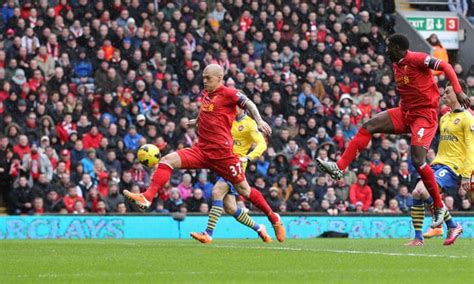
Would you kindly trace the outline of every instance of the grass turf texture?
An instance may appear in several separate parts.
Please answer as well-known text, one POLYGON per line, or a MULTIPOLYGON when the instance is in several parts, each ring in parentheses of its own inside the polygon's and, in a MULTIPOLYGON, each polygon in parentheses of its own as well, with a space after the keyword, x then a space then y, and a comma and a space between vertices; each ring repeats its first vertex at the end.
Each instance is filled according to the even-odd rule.
POLYGON ((226 240, 218 239, 210 245, 203 245, 192 240, 86 240, 0 241, 0 283, 21 283, 30 282, 55 283, 60 282, 93 283, 122 283, 126 282, 143 283, 211 283, 235 282, 260 283, 264 282, 307 283, 468 283, 472 280, 474 260, 473 239, 462 239, 452 246, 443 248, 441 239, 427 240, 425 247, 403 247, 406 240, 396 239, 354 240, 350 239, 325 239, 291 240, 281 244, 275 242, 268 245, 262 243, 258 240, 226 240))

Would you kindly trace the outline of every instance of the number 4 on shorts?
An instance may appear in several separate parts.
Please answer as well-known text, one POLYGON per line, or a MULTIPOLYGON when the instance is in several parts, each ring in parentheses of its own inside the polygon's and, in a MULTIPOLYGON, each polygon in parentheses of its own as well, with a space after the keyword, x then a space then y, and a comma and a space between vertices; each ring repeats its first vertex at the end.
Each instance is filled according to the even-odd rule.
POLYGON ((425 129, 424 128, 420 128, 417 134, 419 138, 422 138, 424 134, 425 129))

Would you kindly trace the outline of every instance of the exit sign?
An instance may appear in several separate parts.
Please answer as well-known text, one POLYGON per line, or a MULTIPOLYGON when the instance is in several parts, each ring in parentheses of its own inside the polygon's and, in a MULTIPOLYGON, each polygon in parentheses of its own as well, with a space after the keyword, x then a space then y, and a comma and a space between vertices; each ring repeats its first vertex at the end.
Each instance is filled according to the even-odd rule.
POLYGON ((438 37, 442 45, 447 49, 459 49, 459 17, 453 14, 444 14, 441 12, 437 13, 431 12, 413 12, 405 15, 405 18, 408 22, 417 32, 422 38, 427 39, 432 34, 436 34, 438 37))
POLYGON ((407 21, 418 31, 459 31, 459 19, 456 17, 406 17, 407 21))

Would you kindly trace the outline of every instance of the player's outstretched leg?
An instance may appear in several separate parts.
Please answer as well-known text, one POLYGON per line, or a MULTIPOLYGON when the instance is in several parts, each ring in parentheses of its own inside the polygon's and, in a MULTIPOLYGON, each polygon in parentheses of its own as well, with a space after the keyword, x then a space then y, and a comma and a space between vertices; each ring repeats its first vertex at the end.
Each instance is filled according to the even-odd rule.
POLYGON ((433 221, 430 226, 434 228, 442 224, 444 220, 444 216, 447 210, 443 203, 433 169, 426 163, 426 156, 427 150, 422 146, 412 145, 411 151, 411 155, 413 163, 431 197, 433 198, 434 210, 433 221))
POLYGON ((415 198, 415 190, 414 192, 413 205, 411 208, 411 216, 413 225, 415 232, 415 238, 411 241, 404 245, 409 246, 423 246, 424 244, 423 235, 422 233, 423 223, 425 215, 425 209, 423 201, 417 196, 415 198))
POLYGON ((449 211, 446 211, 446 213, 444 217, 444 220, 447 226, 448 230, 447 236, 443 244, 446 246, 448 246, 454 243, 459 236, 463 233, 463 229, 462 226, 454 221, 449 211))
POLYGON ((274 229, 276 237, 279 242, 283 242, 286 238, 286 232, 281 220, 280 216, 273 211, 264 198, 260 191, 254 188, 251 188, 245 180, 237 184, 233 184, 238 193, 246 198, 266 215, 271 223, 274 229))
POLYGON ((210 244, 212 241, 212 235, 218 220, 222 214, 224 210, 223 207, 223 201, 222 199, 220 200, 213 200, 212 205, 212 207, 209 213, 208 222, 207 227, 205 231, 201 233, 194 233, 196 232, 191 233, 191 237, 205 244, 210 244))
POLYGON ((272 242, 271 238, 268 234, 265 226, 261 224, 257 224, 248 214, 245 210, 237 206, 235 196, 231 194, 227 194, 224 200, 224 206, 225 212, 231 215, 240 223, 254 230, 265 243, 269 243, 272 242))
POLYGON ((137 205, 137 207, 143 211, 147 209, 151 204, 152 201, 155 196, 163 187, 168 181, 171 177, 173 169, 174 168, 180 167, 181 164, 180 159, 177 153, 171 153, 163 158, 154 172, 151 179, 150 184, 147 190, 143 194, 133 193, 125 189, 123 193, 128 200, 137 205))
MULTIPOLYGON (((318 169, 329 174, 334 179, 342 179, 344 171, 355 158, 357 153, 366 149, 372 138, 373 133, 394 133, 394 128, 390 114, 386 111, 385 111, 378 114, 363 124, 356 135, 349 143, 342 156, 338 162, 328 162, 316 159, 318 169)), ((347 115, 343 115, 343 122, 351 118, 347 115)))
POLYGON ((356 135, 353 140, 350 141, 347 147, 339 161, 335 162, 328 161, 324 161, 318 158, 316 160, 317 166, 320 171, 328 173, 332 178, 338 180, 342 178, 344 171, 347 167, 354 159, 359 151, 361 151, 366 148, 370 141, 371 141, 372 135, 365 127, 361 127, 356 135))
POLYGON ((275 232, 276 237, 279 242, 284 242, 286 238, 286 232, 284 227, 281 221, 280 215, 274 212, 264 198, 260 191, 254 188, 250 188, 250 193, 248 197, 247 197, 250 202, 263 212, 265 213, 269 221, 271 222, 275 232))
MULTIPOLYGON (((423 235, 425 239, 426 238, 432 238, 434 237, 443 236, 444 232, 443 227, 444 226, 440 225, 432 229, 431 226, 428 231, 423 235)), ((427 195, 422 198, 422 201, 423 199, 427 207, 430 211, 432 216, 434 216, 434 209, 433 200, 431 196, 430 197, 428 193, 425 194, 427 195)))

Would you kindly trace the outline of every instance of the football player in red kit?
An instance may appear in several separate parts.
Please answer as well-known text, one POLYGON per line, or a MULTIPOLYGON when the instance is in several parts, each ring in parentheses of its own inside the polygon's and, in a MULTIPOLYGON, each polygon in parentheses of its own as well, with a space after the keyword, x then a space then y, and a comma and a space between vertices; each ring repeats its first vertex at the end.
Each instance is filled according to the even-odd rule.
MULTIPOLYGON (((231 133, 232 124, 236 115, 236 106, 243 108, 255 119, 258 127, 264 135, 270 135, 272 131, 270 127, 261 117, 255 104, 244 95, 237 90, 223 85, 224 71, 218 64, 210 64, 203 71, 204 90, 202 94, 202 102, 198 117, 198 133, 199 139, 197 144, 190 148, 183 149, 169 154, 163 157, 153 175, 148 189, 142 194, 135 194, 125 190, 123 195, 143 210, 148 208, 156 194, 160 192, 171 176, 173 169, 210 169, 226 180, 232 183, 237 191, 265 213, 275 229, 276 238, 280 241, 285 241, 285 231, 278 214, 273 212, 261 193, 257 190, 250 187, 245 178, 245 174, 242 170, 239 157, 233 151, 233 139, 231 133)), ((219 217, 223 211, 223 205, 221 201, 212 203, 210 214, 219 217)))
POLYGON ((462 90, 456 75, 451 65, 424 53, 409 51, 409 41, 405 35, 395 34, 388 38, 387 52, 393 64, 396 85, 401 98, 399 107, 393 108, 378 114, 363 124, 356 135, 351 141, 339 161, 335 162, 328 162, 317 159, 318 169, 327 173, 336 179, 342 178, 343 172, 356 156, 358 152, 364 150, 371 140, 373 133, 383 133, 394 134, 411 133, 411 159, 425 185, 433 199, 435 210, 431 227, 436 227, 442 223, 446 210, 440 195, 433 171, 426 161, 426 155, 437 129, 437 111, 439 107, 440 93, 433 76, 430 70, 439 70, 444 72, 451 83, 459 101, 466 108, 470 108, 470 99, 462 90))

